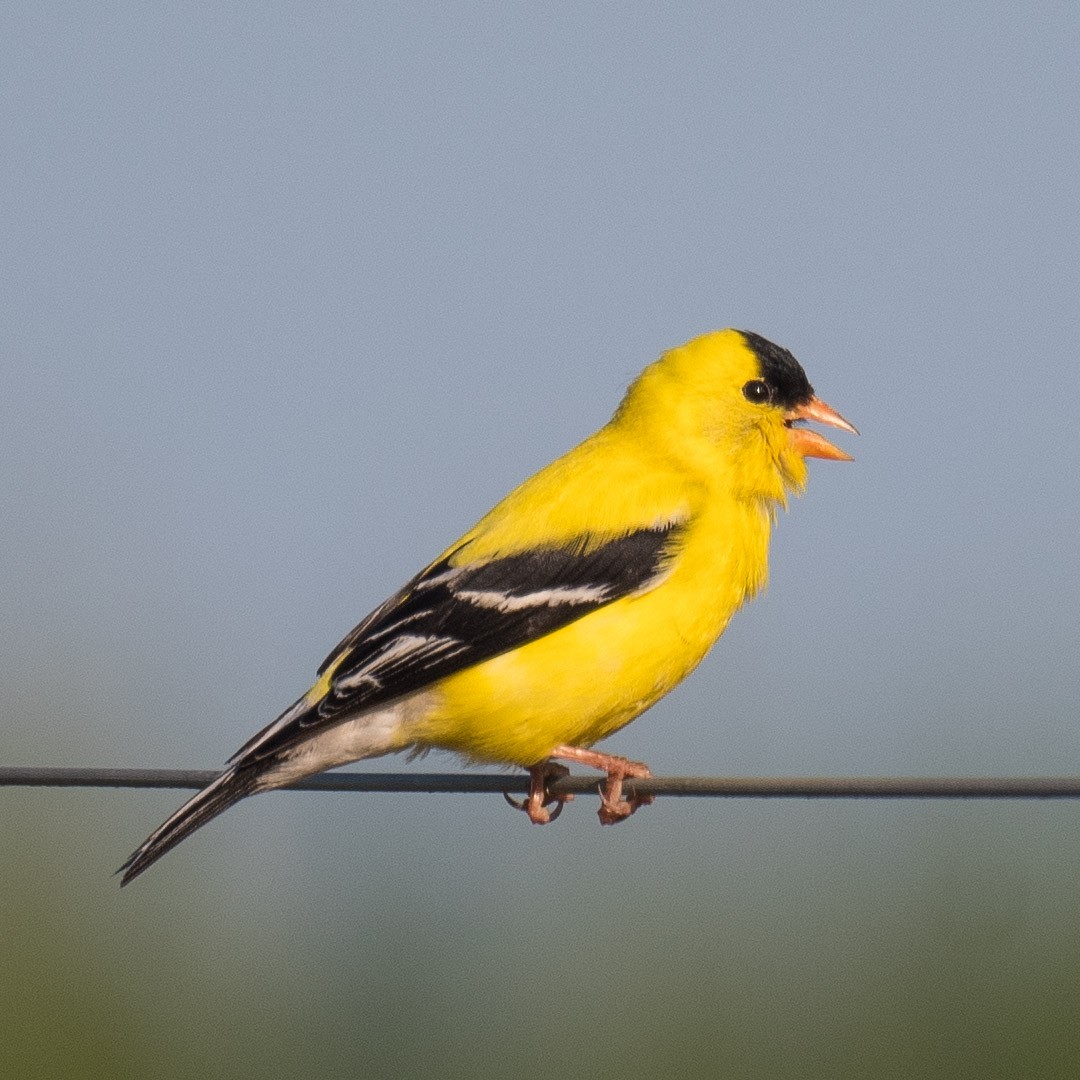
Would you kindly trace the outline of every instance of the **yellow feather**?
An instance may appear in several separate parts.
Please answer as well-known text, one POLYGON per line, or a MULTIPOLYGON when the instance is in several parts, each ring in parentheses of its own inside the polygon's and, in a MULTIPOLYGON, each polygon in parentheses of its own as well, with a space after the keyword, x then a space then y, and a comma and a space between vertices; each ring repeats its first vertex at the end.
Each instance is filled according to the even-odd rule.
MULTIPOLYGON (((667 563, 654 575, 652 563, 639 591, 597 607, 541 637, 427 685, 407 665, 477 644, 463 640, 471 631, 442 633, 438 606, 425 612, 422 601, 395 627, 392 615, 428 590, 469 578, 442 568, 374 612, 347 637, 308 693, 245 745, 219 777, 166 820, 124 864, 124 882, 130 881, 189 834, 241 798, 341 764, 405 748, 443 747, 479 759, 533 766, 527 810, 533 822, 551 820, 545 762, 554 753, 607 771, 599 819, 609 824, 630 814, 644 799, 622 800, 623 777, 648 775, 645 766, 585 750, 636 717, 687 675, 701 660, 738 608, 765 585, 770 524, 789 491, 801 489, 807 477, 803 456, 847 457, 816 433, 788 429, 786 422, 811 418, 855 430, 815 396, 793 356, 759 337, 728 329, 705 335, 665 354, 633 383, 610 423, 517 488, 439 559, 465 569, 500 557, 553 549, 585 555, 623 537, 671 525, 667 563), (379 641, 369 665, 351 671, 347 661, 373 644, 379 641), (348 699, 366 681, 379 695, 348 699)), ((479 590, 478 596, 551 615, 559 601, 543 596, 479 590)), ((603 580, 591 590, 587 577, 579 592, 595 601, 605 595, 603 580)), ((471 604, 464 591, 444 602, 471 604)))
POLYGON ((743 384, 760 376, 758 361, 738 331, 726 330, 705 335, 665 354, 634 382, 610 424, 521 485, 450 549, 458 565, 585 535, 595 545, 638 528, 674 520, 687 522, 667 578, 645 594, 621 599, 531 643, 448 678, 437 685, 433 707, 411 733, 416 744, 443 747, 480 759, 529 765, 543 760, 557 744, 590 746, 629 722, 671 689, 699 663, 739 607, 765 585, 771 520, 787 491, 805 483, 806 465, 790 448, 781 411, 752 405, 742 394, 743 384))

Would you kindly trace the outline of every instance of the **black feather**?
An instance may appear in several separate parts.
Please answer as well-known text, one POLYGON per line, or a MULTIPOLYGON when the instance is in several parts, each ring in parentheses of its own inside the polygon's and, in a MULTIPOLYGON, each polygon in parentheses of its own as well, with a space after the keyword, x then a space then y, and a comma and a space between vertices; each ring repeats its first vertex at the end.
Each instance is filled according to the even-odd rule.
POLYGON ((814 391, 802 367, 790 351, 753 332, 739 331, 758 360, 761 376, 773 391, 772 402, 786 410, 807 402, 814 396, 814 391))
POLYGON ((122 873, 121 887, 127 884, 193 832, 243 798, 258 790, 258 778, 261 770, 233 766, 187 802, 154 832, 128 859, 116 873, 122 873))
POLYGON ((665 573, 672 544, 679 532, 679 523, 668 523, 641 529, 588 550, 584 536, 560 546, 518 553, 464 568, 451 565, 454 555, 430 567, 357 626, 322 665, 321 674, 346 654, 334 670, 328 693, 315 707, 299 712, 276 730, 273 724, 256 736, 231 759, 239 763, 265 760, 308 738, 318 728, 332 726, 348 716, 391 702, 458 672, 551 633, 598 608, 648 587, 665 573))

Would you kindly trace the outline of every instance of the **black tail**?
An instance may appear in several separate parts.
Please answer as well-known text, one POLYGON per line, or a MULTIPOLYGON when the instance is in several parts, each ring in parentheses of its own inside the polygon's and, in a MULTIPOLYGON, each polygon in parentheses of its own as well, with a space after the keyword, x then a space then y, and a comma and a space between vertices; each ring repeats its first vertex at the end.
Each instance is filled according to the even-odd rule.
POLYGON ((123 873, 121 886, 126 885, 189 835, 238 801, 258 790, 259 772, 248 766, 228 769, 185 804, 148 837, 120 868, 116 873, 123 873))

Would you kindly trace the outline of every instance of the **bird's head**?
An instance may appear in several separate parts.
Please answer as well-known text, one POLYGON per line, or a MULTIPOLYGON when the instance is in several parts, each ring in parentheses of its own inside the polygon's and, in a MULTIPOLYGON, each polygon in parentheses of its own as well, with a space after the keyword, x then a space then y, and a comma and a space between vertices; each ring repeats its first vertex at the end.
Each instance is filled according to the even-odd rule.
POLYGON ((729 329, 704 334, 665 354, 645 371, 629 391, 617 418, 713 478, 722 474, 735 492, 774 502, 783 502, 787 490, 801 490, 807 478, 806 457, 852 461, 850 456, 803 423, 813 421, 856 434, 858 430, 816 395, 802 367, 789 351, 752 332, 729 329))

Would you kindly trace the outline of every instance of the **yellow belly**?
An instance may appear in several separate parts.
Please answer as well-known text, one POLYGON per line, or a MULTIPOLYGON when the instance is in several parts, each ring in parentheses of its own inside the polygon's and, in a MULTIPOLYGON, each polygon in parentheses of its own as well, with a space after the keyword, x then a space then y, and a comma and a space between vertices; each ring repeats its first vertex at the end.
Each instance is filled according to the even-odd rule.
POLYGON ((627 724, 680 682, 702 659, 740 605, 765 583, 769 515, 755 508, 733 530, 731 521, 701 521, 688 531, 676 567, 662 584, 645 594, 616 601, 541 639, 446 679, 434 689, 434 704, 412 732, 417 745, 450 749, 478 759, 529 765, 545 759, 557 744, 589 746, 627 724))

